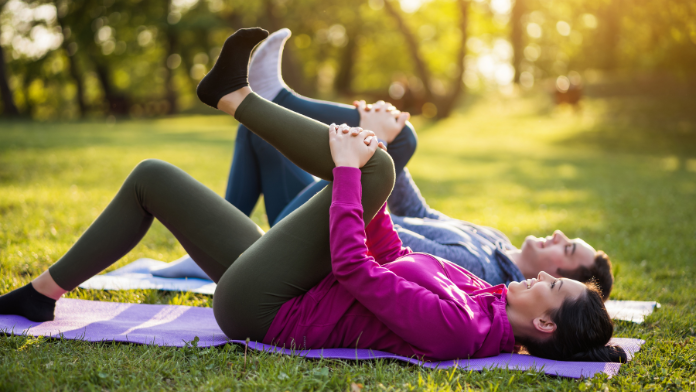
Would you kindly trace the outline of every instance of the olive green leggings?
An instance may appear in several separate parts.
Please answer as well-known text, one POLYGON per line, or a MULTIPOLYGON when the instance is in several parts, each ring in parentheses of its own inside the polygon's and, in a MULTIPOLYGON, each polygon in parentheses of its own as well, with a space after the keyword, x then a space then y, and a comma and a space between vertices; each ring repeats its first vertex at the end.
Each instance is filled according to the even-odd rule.
MULTIPOLYGON (((262 340, 281 306, 289 300, 303 294, 316 285, 331 272, 329 240, 329 212, 332 188, 331 184, 264 234, 250 219, 217 194, 177 167, 159 160, 146 160, 137 165, 109 205, 67 253, 48 270, 60 288, 69 290, 108 267, 129 252, 143 238, 155 217, 170 230, 196 262, 218 284, 214 297, 214 314, 219 325, 229 338, 262 340)), ((235 117, 248 128, 271 144, 302 169, 320 178, 331 181, 334 166, 329 149, 327 125, 287 110, 251 93, 238 108, 235 117)), ((366 225, 389 197, 394 181, 394 167, 389 155, 379 149, 362 169, 362 201, 366 225)))

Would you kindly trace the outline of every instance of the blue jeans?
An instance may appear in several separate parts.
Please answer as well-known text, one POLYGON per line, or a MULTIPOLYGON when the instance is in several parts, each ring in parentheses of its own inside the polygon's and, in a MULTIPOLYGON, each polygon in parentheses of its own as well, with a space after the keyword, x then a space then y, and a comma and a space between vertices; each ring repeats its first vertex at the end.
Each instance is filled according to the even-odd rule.
MULTIPOLYGON (((299 168, 268 143, 240 124, 237 135, 232 164, 229 176, 225 199, 246 215, 250 215, 261 194, 263 194, 269 225, 274 225, 326 186, 326 181, 316 181, 314 177, 299 168)), ((345 123, 351 126, 359 126, 360 120, 359 112, 353 106, 311 99, 299 95, 284 88, 276 97, 273 102, 295 112, 327 124, 333 123, 340 124, 345 123)), ((394 162, 396 175, 399 175, 414 153, 417 145, 416 133, 411 124, 407 123, 401 132, 388 146, 388 151, 394 162)))

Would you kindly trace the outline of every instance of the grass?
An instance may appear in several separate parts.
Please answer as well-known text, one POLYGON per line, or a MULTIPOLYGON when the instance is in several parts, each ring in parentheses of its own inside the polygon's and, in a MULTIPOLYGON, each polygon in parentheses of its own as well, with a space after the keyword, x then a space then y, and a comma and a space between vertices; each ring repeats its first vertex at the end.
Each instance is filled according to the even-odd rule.
MULTIPOLYGON (((613 299, 658 300, 663 307, 640 325, 617 321, 615 336, 646 339, 642 352, 613 379, 569 380, 531 372, 493 371, 476 372, 428 370, 391 361, 355 362, 328 360, 315 361, 251 352, 245 358, 243 348, 231 345, 216 349, 172 348, 56 340, 28 337, 0 337, 0 390, 321 390, 460 390, 665 390, 696 389, 696 284, 696 114, 692 113, 693 97, 670 91, 655 96, 596 93, 585 100, 581 111, 552 107, 543 97, 471 99, 454 117, 434 124, 415 119, 420 139, 419 149, 409 167, 430 205, 455 217, 500 228, 518 245, 527 234, 544 235, 559 227, 571 237, 580 236, 612 257, 616 279, 613 299)), ((0 294, 22 286, 60 257, 99 214, 136 163, 145 158, 161 158, 179 166, 222 195, 234 141, 235 122, 230 118, 212 116, 117 122, 42 123, 0 122, 0 294)), ((144 290, 109 292, 77 289, 67 295, 72 298, 139 303, 159 303, 211 306, 210 296, 144 290)), ((184 253, 182 248, 158 222, 131 253, 110 268, 115 269, 143 256, 170 261, 184 253)), ((252 218, 267 229, 261 203, 252 218)))

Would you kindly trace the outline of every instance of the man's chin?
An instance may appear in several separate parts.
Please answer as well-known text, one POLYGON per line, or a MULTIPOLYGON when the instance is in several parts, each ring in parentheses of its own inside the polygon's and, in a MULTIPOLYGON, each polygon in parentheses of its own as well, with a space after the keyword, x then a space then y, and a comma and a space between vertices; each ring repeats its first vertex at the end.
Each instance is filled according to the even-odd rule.
POLYGON ((520 249, 523 252, 531 250, 529 249, 534 249, 536 241, 536 237, 535 237, 531 235, 526 237, 520 249))

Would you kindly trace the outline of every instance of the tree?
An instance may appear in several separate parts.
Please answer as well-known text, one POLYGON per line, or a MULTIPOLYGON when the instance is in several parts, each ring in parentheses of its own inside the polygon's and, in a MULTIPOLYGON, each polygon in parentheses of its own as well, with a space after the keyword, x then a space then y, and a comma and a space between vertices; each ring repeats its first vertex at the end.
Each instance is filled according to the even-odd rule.
POLYGON ((462 78, 465 71, 465 64, 464 59, 466 52, 466 47, 470 2, 469 0, 457 0, 457 5, 459 13, 459 27, 461 35, 459 50, 457 54, 457 71, 452 84, 452 90, 447 96, 438 96, 432 92, 431 74, 426 63, 420 53, 418 42, 398 10, 396 10, 390 1, 386 0, 384 3, 384 8, 394 19, 406 43, 407 48, 411 58, 415 66, 417 74, 423 84, 425 93, 425 100, 436 105, 437 110, 436 117, 439 119, 448 117, 451 113, 457 100, 464 91, 464 87, 462 78))
POLYGON ((394 19, 406 43, 407 49, 415 66, 417 74, 424 86, 425 96, 426 101, 430 102, 433 98, 431 87, 431 76, 427 66, 421 55, 417 40, 398 10, 395 9, 391 1, 387 0, 384 3, 384 8, 389 15, 394 19))
POLYGON ((72 40, 72 31, 65 23, 61 8, 57 8, 57 21, 61 29, 63 36, 62 48, 65 51, 68 64, 69 73, 76 87, 76 95, 80 117, 83 117, 87 111, 87 105, 84 96, 84 83, 77 62, 77 58, 73 56, 77 50, 77 43, 72 40))
MULTIPOLYGON (((178 46, 178 33, 175 26, 168 22, 168 12, 164 12, 163 21, 161 24, 164 30, 166 42, 166 53, 164 57, 164 69, 166 70, 165 85, 165 98, 168 103, 168 107, 167 114, 173 114, 177 113, 177 95, 174 84, 174 77, 173 79, 174 70, 169 68, 167 65, 168 59, 177 54, 178 46)), ((165 6, 165 11, 170 11, 172 8, 172 4, 171 0, 164 0, 165 6)))
POLYGON ((3 114, 10 117, 18 116, 19 112, 14 102, 13 95, 8 83, 6 65, 4 56, 4 52, 2 46, 0 46, 0 97, 2 98, 3 108, 3 114))
POLYGON ((524 57, 523 55, 524 43, 524 34, 523 17, 526 12, 526 0, 515 0, 511 11, 510 22, 510 41, 513 51, 513 65, 515 73, 514 76, 514 83, 519 84, 520 80, 521 68, 522 61, 524 57))
POLYGON ((467 32, 468 26, 470 3, 468 0, 457 0, 460 13, 459 26, 461 33, 461 43, 457 57, 458 63, 458 71, 453 81, 454 87, 449 95, 442 100, 439 106, 438 113, 438 118, 445 118, 450 115, 456 102, 464 90, 463 77, 465 70, 465 63, 464 59, 466 54, 466 44, 468 36, 467 32))

